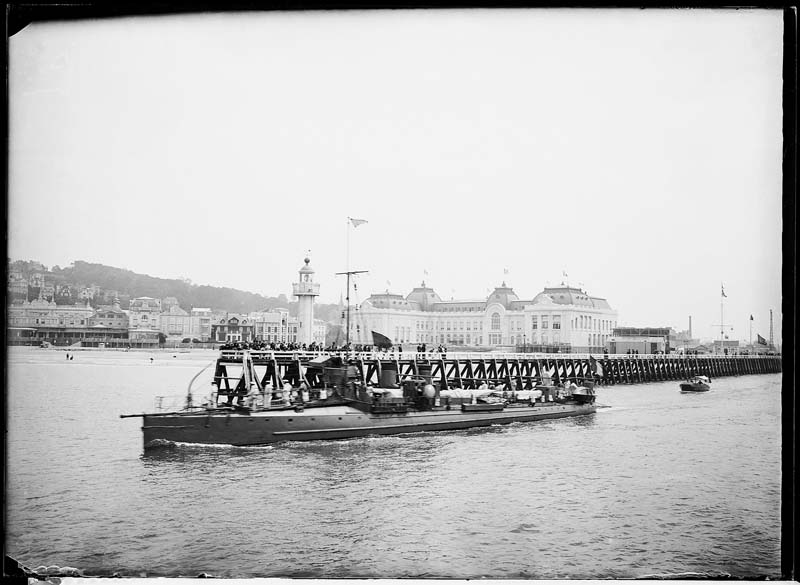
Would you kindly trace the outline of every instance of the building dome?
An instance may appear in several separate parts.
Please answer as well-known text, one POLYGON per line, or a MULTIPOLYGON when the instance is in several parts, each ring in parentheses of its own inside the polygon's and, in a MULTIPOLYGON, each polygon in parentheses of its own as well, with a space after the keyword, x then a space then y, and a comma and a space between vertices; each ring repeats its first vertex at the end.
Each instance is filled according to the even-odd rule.
POLYGON ((434 304, 442 301, 438 294, 431 288, 426 286, 424 280, 419 287, 415 287, 409 295, 407 295, 406 300, 411 304, 415 304, 422 310, 429 310, 434 304))
POLYGON ((487 303, 501 303, 506 309, 510 308, 512 302, 520 299, 514 292, 512 288, 507 286, 504 281, 498 288, 497 286, 487 299, 487 303))
POLYGON ((582 289, 564 286, 558 287, 547 287, 533 299, 533 303, 538 304, 542 303, 564 305, 568 305, 591 308, 607 309, 610 310, 611 308, 606 300, 601 298, 591 296, 582 289))
POLYGON ((300 275, 301 274, 314 274, 314 270, 310 266, 310 260, 307 256, 304 260, 305 265, 299 270, 300 275))
POLYGON ((555 304, 553 299, 550 295, 545 292, 543 292, 536 295, 533 300, 533 304, 541 304, 550 305, 555 304))
POLYGON ((401 295, 387 292, 383 293, 373 294, 363 303, 367 303, 374 308, 387 309, 408 310, 416 308, 405 299, 401 295))

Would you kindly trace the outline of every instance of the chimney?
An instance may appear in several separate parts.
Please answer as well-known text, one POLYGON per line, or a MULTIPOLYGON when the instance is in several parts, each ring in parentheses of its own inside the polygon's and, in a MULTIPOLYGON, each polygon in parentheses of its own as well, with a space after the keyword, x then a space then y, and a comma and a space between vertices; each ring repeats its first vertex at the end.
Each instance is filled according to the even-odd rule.
POLYGON ((689 339, 692 339, 692 318, 690 314, 689 319, 689 339))

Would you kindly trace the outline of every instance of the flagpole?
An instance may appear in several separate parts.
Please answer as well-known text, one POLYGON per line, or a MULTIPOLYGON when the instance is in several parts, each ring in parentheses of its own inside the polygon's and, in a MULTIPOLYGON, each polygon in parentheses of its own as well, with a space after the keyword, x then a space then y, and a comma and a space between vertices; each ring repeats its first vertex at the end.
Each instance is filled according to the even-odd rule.
POLYGON ((347 225, 346 262, 346 295, 347 307, 346 330, 346 346, 349 346, 350 340, 350 282, 349 259, 349 248, 350 232, 351 218, 347 217, 347 225))
POLYGON ((749 344, 751 347, 752 349, 752 320, 753 322, 752 315, 751 314, 750 323, 749 344))
POLYGON ((720 300, 721 308, 721 321, 720 325, 721 329, 721 339, 720 337, 721 344, 720 349, 720 353, 724 353, 723 348, 724 350, 724 329, 723 308, 724 290, 724 286, 721 282, 721 296, 720 300))

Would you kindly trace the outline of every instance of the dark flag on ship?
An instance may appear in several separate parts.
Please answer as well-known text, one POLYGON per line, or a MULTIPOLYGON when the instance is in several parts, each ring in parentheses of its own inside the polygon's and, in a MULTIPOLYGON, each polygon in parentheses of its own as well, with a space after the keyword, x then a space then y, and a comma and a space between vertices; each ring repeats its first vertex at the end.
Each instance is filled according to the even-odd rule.
POLYGON ((393 344, 390 339, 386 336, 375 331, 372 331, 373 345, 381 349, 385 348, 387 349, 391 348, 393 344))
POLYGON ((590 355, 589 357, 591 370, 597 376, 603 377, 603 372, 602 367, 594 357, 590 355))
POLYGON ((760 335, 757 335, 757 340, 758 344, 765 345, 767 345, 767 340, 760 335))
POLYGON ((597 373, 597 363, 596 359, 592 356, 591 355, 589 356, 591 371, 592 369, 593 373, 597 373))

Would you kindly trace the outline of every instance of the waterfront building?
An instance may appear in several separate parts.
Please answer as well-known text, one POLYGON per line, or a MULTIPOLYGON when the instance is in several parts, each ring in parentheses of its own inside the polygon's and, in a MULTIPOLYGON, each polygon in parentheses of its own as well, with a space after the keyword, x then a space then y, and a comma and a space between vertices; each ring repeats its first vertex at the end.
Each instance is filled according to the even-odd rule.
POLYGON ((692 337, 691 329, 687 330, 683 330, 676 333, 670 337, 670 347, 671 349, 680 353, 688 353, 693 348, 695 348, 700 345, 700 339, 692 337))
POLYGON ((129 326, 129 318, 127 313, 120 308, 120 300, 116 298, 111 306, 100 306, 89 318, 88 327, 99 327, 117 328, 127 330, 129 326))
POLYGON ((27 327, 49 326, 53 327, 76 326, 88 326, 88 320, 95 311, 88 303, 72 305, 59 305, 52 301, 46 300, 40 297, 36 299, 9 306, 7 310, 7 317, 9 325, 27 327))
POLYGON ((159 314, 159 330, 171 341, 181 341, 185 338, 191 338, 192 324, 192 318, 189 313, 176 304, 169 303, 168 308, 159 314))
POLYGON ((624 354, 637 352, 641 354, 670 353, 677 345, 677 333, 671 327, 618 327, 613 329, 612 335, 608 342, 608 351, 612 354, 624 354))
POLYGON ((252 312, 249 315, 254 325, 254 339, 268 343, 293 343, 298 340, 299 324, 296 318, 290 317, 288 309, 279 308, 269 311, 252 312))
POLYGON ((386 335, 394 344, 462 346, 517 351, 597 352, 602 350, 616 325, 617 314, 605 299, 590 295, 582 289, 568 286, 546 287, 531 300, 523 300, 504 282, 487 297, 482 299, 444 301, 433 289, 423 282, 406 296, 386 292, 372 295, 355 309, 355 331, 353 336, 357 343, 371 343, 371 331, 386 335))
POLYGON ((213 318, 212 312, 210 308, 193 308, 190 313, 191 332, 190 332, 192 339, 198 339, 203 342, 211 340, 211 326, 213 318))
POLYGON ((129 327, 132 329, 138 329, 159 330, 159 316, 162 311, 161 300, 149 297, 138 297, 130 300, 129 311, 129 327))
POLYGON ((132 347, 157 347, 159 344, 159 331, 154 329, 140 328, 128 328, 128 345, 132 347))
POLYGON ((741 344, 739 340, 730 340, 726 338, 725 340, 721 340, 717 339, 713 341, 712 348, 713 353, 717 354, 736 355, 742 352, 741 344))
POLYGON ((298 300, 298 325, 297 342, 301 344, 311 344, 314 340, 314 305, 315 297, 319 296, 320 285, 314 282, 314 271, 310 266, 310 260, 307 256, 304 260, 305 265, 299 270, 299 282, 293 284, 293 294, 298 300))
POLYGON ((77 339, 83 347, 125 347, 129 345, 128 327, 129 323, 128 314, 120 308, 119 298, 114 298, 112 305, 101 306, 89 317, 87 330, 81 332, 77 339))
POLYGON ((254 325, 252 320, 246 315, 235 313, 225 313, 227 314, 211 325, 211 339, 215 342, 221 343, 236 342, 249 342, 254 340, 254 325))
POLYGON ((321 346, 325 345, 328 328, 328 324, 324 320, 320 319, 314 319, 313 334, 313 341, 321 346))
POLYGON ((7 322, 8 344, 25 344, 46 342, 58 345, 69 345, 79 342, 89 334, 89 321, 95 310, 87 304, 67 305, 59 305, 52 301, 45 300, 40 294, 39 298, 21 303, 12 305, 7 308, 7 322))
POLYGON ((268 343, 304 343, 309 344, 314 342, 324 345, 327 326, 324 320, 314 319, 311 329, 311 340, 307 342, 302 340, 300 336, 301 327, 300 320, 296 317, 290 316, 287 309, 278 308, 270 311, 253 312, 249 314, 254 326, 254 339, 268 343))

